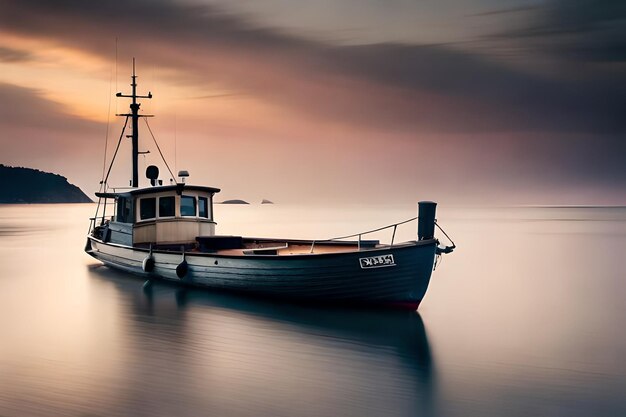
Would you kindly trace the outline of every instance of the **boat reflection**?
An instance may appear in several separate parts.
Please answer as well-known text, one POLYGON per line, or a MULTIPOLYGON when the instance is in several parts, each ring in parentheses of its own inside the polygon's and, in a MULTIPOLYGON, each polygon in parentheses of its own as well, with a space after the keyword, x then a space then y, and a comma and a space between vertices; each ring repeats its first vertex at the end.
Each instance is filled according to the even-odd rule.
POLYGON ((98 281, 113 284, 122 304, 127 306, 124 338, 131 345, 128 350, 135 353, 132 359, 135 374, 132 379, 146 380, 154 377, 154 366, 171 368, 167 373, 177 375, 177 386, 189 390, 201 390, 211 387, 204 395, 210 406, 239 410, 253 408, 262 409, 278 402, 286 414, 294 415, 300 412, 301 402, 310 399, 310 405, 317 415, 337 415, 356 412, 429 415, 433 413, 435 386, 435 371, 430 347, 423 322, 418 313, 401 311, 375 311, 361 309, 299 305, 156 283, 142 287, 141 280, 129 279, 128 275, 103 267, 95 267, 90 272, 98 281))

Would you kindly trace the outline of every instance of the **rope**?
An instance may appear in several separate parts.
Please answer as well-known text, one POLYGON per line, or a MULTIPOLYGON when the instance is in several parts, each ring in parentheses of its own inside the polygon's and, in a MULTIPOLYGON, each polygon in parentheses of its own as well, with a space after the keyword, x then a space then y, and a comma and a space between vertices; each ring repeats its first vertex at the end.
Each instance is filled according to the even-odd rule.
POLYGON ((144 118, 144 120, 151 135, 159 153, 168 170, 171 175, 171 177, 176 183, 176 178, 172 172, 162 152, 150 127, 146 118, 144 118))
POLYGON ((446 237, 452 244, 452 247, 453 249, 457 247, 456 246, 454 242, 443 229, 439 225, 435 219, 435 225, 446 237))

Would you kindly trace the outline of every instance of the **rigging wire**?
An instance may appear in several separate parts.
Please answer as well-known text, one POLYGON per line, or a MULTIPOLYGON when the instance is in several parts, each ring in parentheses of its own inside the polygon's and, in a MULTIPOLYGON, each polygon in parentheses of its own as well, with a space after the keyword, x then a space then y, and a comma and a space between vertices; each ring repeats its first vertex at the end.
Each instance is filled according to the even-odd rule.
POLYGON ((130 117, 126 115, 125 123, 119 138, 118 143, 113 156, 107 172, 107 174, 103 182, 104 182, 105 186, 106 186, 112 167, 119 149, 121 144, 122 139, 123 139, 126 127, 127 127, 128 121, 130 117))
MULTIPOLYGON (((108 139, 110 123, 111 105, 111 91, 112 85, 113 71, 112 68, 110 73, 109 94, 109 98, 107 112, 107 122, 105 134, 105 141, 102 172, 102 175, 100 183, 99 192, 102 192, 105 186, 104 181, 104 175, 106 167, 106 159, 108 147, 108 139)), ((99 197, 96 209, 96 212, 94 220, 94 225, 99 212, 102 201, 102 197, 99 197)), ((106 211, 106 201, 103 211, 103 218, 106 211)))
POLYGON ((108 137, 110 125, 111 105, 111 97, 112 81, 113 75, 111 70, 110 76, 109 93, 109 97, 107 115, 107 121, 105 139, 104 154, 103 161, 102 174, 99 191, 102 191, 102 187, 104 186, 104 179, 106 167, 106 159, 108 147, 108 137))
POLYGON ((177 114, 175 110, 174 117, 174 150, 175 162, 174 160, 175 166, 175 170, 177 170, 177 114))
MULTIPOLYGON (((116 37, 115 40, 115 92, 119 91, 118 88, 118 37, 116 37)), ((116 115, 118 112, 118 103, 116 99, 116 115)))
POLYGON ((143 118, 149 131, 151 135, 159 153, 168 170, 171 175, 172 181, 173 179, 175 183, 176 182, 176 178, 170 168, 163 154, 155 137, 151 129, 147 120, 147 118, 143 118))

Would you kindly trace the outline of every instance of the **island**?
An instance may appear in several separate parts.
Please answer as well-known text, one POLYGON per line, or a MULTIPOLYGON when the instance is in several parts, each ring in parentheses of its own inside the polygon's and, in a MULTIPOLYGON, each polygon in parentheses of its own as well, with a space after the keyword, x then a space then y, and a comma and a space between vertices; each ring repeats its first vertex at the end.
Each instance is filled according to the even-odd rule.
POLYGON ((237 199, 233 199, 229 200, 227 200, 220 202, 215 203, 217 204, 242 204, 246 205, 251 204, 243 200, 237 199))
POLYGON ((76 186, 68 182, 67 178, 60 175, 29 168, 7 166, 0 164, 0 204, 30 204, 53 203, 90 203, 93 201, 76 186))

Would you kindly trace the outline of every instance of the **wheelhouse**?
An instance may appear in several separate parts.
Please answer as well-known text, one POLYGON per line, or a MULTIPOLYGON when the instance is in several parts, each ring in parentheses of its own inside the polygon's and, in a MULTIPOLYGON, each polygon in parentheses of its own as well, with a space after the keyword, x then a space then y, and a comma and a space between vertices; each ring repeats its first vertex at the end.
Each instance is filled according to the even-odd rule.
POLYGON ((221 190, 215 188, 182 184, 135 189, 128 192, 114 193, 95 193, 99 197, 105 199, 105 208, 108 201, 113 200, 114 206, 114 215, 107 219, 103 213, 100 224, 96 229, 97 233, 103 241, 130 246, 171 245, 181 245, 194 243, 197 236, 215 236, 215 222, 213 216, 213 195, 221 190))

